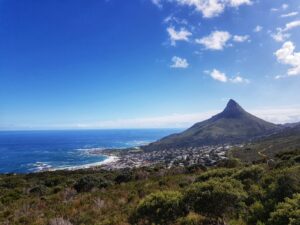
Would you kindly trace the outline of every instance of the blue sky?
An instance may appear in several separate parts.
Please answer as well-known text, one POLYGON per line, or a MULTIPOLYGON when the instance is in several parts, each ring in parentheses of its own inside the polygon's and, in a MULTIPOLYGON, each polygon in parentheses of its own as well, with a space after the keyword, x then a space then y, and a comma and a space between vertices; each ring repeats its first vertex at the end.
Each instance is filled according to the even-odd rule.
POLYGON ((42 0, 0 0, 0 129, 60 129, 83 128, 131 128, 154 127, 185 127, 208 117, 222 109, 229 98, 235 99, 246 109, 266 119, 278 123, 300 121, 300 2, 293 0, 135 0, 128 1, 109 0, 42 0))

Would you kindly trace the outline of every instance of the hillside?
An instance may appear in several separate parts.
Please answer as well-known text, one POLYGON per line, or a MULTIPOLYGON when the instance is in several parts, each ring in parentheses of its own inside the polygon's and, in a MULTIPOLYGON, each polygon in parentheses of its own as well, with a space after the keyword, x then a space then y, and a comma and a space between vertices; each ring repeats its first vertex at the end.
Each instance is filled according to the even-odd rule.
POLYGON ((220 113, 205 121, 197 123, 190 128, 181 133, 171 135, 149 145, 144 147, 144 149, 149 150, 165 149, 177 147, 192 147, 204 145, 212 145, 226 143, 236 143, 258 137, 263 135, 267 135, 277 130, 280 126, 263 120, 245 111, 238 103, 231 99, 224 110, 220 113))
POLYGON ((299 152, 295 151, 275 157, 273 166, 264 163, 248 166, 231 159, 215 168, 208 168, 198 165, 187 167, 177 167, 167 168, 162 166, 146 167, 136 169, 111 171, 97 170, 65 171, 48 172, 23 175, 17 174, 0 175, 0 224, 9 225, 84 225, 148 225, 152 224, 161 225, 187 225, 191 224, 204 225, 251 225, 255 224, 276 225, 295 225, 299 223, 300 181, 299 152), (289 224, 290 220, 295 222, 289 224))
POLYGON ((284 152, 288 152, 297 150, 300 151, 300 125, 294 124, 296 125, 285 128, 274 134, 267 137, 261 138, 255 141, 256 142, 251 142, 247 144, 242 147, 238 147, 230 151, 230 155, 241 160, 246 162, 250 162, 257 161, 265 159, 273 159, 276 155, 284 152))

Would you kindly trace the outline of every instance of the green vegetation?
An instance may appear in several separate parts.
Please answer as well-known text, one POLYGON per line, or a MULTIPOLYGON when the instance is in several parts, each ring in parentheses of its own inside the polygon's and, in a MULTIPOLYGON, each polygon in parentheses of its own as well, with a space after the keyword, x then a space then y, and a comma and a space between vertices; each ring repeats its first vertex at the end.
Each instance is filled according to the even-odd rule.
POLYGON ((158 224, 162 225, 173 224, 177 218, 184 216, 188 212, 183 201, 183 197, 180 192, 170 191, 162 191, 155 193, 151 194, 144 199, 140 203, 132 214, 130 220, 131 224, 158 224))
POLYGON ((0 176, 0 224, 29 225, 55 225, 59 224, 76 225, 154 225, 217 225, 300 225, 300 167, 299 163, 300 151, 296 150, 277 154, 270 164, 270 161, 243 164, 234 160, 223 161, 213 168, 206 168, 202 166, 182 167, 177 166, 169 169, 161 166, 111 171, 96 169, 73 171, 60 171, 21 175, 9 174, 0 176))
POLYGON ((276 157, 279 158, 284 159, 284 163, 291 163, 289 164, 299 163, 300 157, 299 158, 300 144, 300 125, 291 128, 287 128, 277 133, 267 137, 266 138, 262 138, 251 143, 249 143, 242 147, 238 147, 232 150, 229 155, 234 158, 238 158, 245 163, 267 161, 268 159, 272 159, 276 157), (292 154, 286 154, 286 152, 290 152, 292 154), (285 156, 287 158, 281 158, 285 156))
POLYGON ((185 194, 185 203, 189 206, 191 210, 197 213, 214 218, 215 219, 221 218, 232 209, 237 209, 240 207, 238 205, 242 203, 242 200, 246 198, 246 194, 241 183, 237 180, 230 178, 222 178, 224 179, 216 178, 212 178, 205 182, 198 182, 191 185, 187 190, 185 194))

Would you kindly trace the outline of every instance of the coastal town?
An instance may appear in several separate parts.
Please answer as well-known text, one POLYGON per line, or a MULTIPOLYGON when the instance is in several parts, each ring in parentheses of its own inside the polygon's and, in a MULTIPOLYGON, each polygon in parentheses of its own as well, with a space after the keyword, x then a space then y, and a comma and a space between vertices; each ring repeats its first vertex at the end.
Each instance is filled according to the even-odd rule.
POLYGON ((109 160, 109 163, 102 164, 102 168, 110 170, 114 169, 131 168, 145 166, 151 166, 157 164, 163 164, 170 169, 173 166, 188 166, 196 164, 200 164, 206 166, 213 166, 219 161, 227 158, 226 155, 227 151, 233 146, 229 145, 218 145, 216 146, 188 147, 184 148, 174 148, 162 150, 152 151, 144 151, 142 147, 138 147, 127 149, 119 150, 121 149, 115 149, 95 150, 89 153, 92 154, 103 154, 108 156, 114 160, 109 160))

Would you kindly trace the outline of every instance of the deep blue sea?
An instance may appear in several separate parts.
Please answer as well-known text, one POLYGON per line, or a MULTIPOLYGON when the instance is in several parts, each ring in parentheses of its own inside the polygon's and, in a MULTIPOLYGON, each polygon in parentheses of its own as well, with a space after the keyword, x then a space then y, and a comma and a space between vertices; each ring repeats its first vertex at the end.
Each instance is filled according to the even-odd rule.
POLYGON ((85 130, 51 131, 0 131, 0 173, 21 173, 36 172, 44 170, 51 170, 69 168, 80 168, 95 164, 105 160, 107 157, 99 155, 89 154, 93 149, 112 148, 123 148, 143 145, 161 138, 172 133, 180 131, 175 129, 138 129, 134 130, 85 130))

